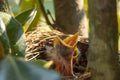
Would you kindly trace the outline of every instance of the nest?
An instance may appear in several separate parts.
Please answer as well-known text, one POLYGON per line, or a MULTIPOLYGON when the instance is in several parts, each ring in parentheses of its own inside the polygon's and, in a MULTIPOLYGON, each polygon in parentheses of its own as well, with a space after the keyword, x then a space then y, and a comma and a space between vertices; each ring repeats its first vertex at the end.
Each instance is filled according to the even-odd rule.
MULTIPOLYGON (((31 32, 27 32, 26 34, 27 40, 27 48, 26 52, 27 52, 25 59, 28 61, 35 59, 37 59, 50 60, 50 59, 47 55, 46 47, 53 48, 53 41, 54 37, 59 36, 63 38, 68 36, 72 36, 71 35, 65 34, 57 30, 46 30, 45 27, 37 27, 37 29, 31 32)), ((87 64, 87 56, 86 58, 88 47, 89 47, 88 42, 88 38, 85 38, 81 36, 80 35, 78 41, 77 46, 81 53, 78 57, 78 61, 76 63, 73 67, 73 70, 76 75, 80 75, 79 77, 79 80, 85 80, 91 76, 90 72, 89 71, 87 64)), ((74 79, 74 80, 78 80, 78 79, 74 79)))

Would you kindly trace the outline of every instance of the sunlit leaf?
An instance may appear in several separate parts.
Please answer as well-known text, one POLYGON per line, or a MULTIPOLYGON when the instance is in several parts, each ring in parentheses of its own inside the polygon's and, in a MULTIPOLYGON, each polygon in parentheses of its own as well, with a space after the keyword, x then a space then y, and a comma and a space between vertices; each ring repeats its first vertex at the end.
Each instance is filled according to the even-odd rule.
POLYGON ((35 18, 37 12, 36 8, 34 8, 31 13, 29 17, 23 26, 24 32, 26 32, 27 31, 29 27, 32 23, 35 18))
POLYGON ((45 68, 50 68, 53 63, 53 61, 47 61, 39 59, 35 59, 37 60, 33 60, 33 62, 44 67, 45 68))
POLYGON ((7 14, 3 12, 0 12, 0 17, 3 21, 5 23, 6 27, 7 34, 9 39, 12 51, 12 55, 16 55, 21 56, 25 54, 26 45, 24 32, 22 28, 22 27, 19 22, 17 22, 14 18, 7 14))
MULTIPOLYGON (((30 31, 36 29, 36 27, 40 19, 43 17, 42 12, 40 7, 39 0, 34 0, 36 7, 37 12, 35 17, 33 21, 30 25, 28 29, 28 31, 30 31)), ((44 0, 42 0, 42 3, 44 3, 44 0)))
POLYGON ((15 17, 23 26, 24 32, 26 32, 29 27, 34 19, 36 15, 37 12, 36 7, 28 10, 26 10, 20 14, 15 17))
POLYGON ((35 8, 31 8, 31 9, 26 10, 23 12, 17 15, 15 18, 16 19, 23 25, 25 24, 25 23, 28 19, 30 15, 34 9, 35 8))
POLYGON ((45 63, 43 67, 48 68, 50 68, 53 63, 53 61, 48 61, 46 64, 45 63))
POLYGON ((62 80, 59 74, 55 72, 52 70, 44 69, 44 68, 34 64, 22 61, 22 60, 17 59, 13 57, 8 56, 7 58, 3 60, 0 64, 0 79, 3 80, 62 80))
POLYGON ((4 54, 8 54, 11 53, 11 49, 9 40, 7 35, 6 28, 4 23, 0 18, 0 44, 1 42, 0 49, 0 55, 6 53, 4 54), (4 49, 2 50, 2 47, 4 49), (3 51, 4 51, 5 52, 1 52, 3 51))
MULTIPOLYGON (((40 5, 38 0, 22 0, 22 3, 21 3, 21 11, 24 11, 24 10, 32 8, 36 6, 36 9, 37 11, 35 12, 35 15, 34 18, 32 18, 34 20, 31 22, 31 24, 27 23, 27 26, 29 24, 29 26, 28 29, 26 29, 25 31, 31 31, 31 30, 34 30, 35 29, 40 19, 42 17, 42 12, 40 8, 40 5), (26 4, 28 4, 26 5, 26 4)), ((26 28, 26 25, 24 25, 24 28, 26 28)), ((41 1, 44 2, 44 0, 41 1)), ((29 22, 29 21, 28 21, 29 22)))
POLYGON ((26 10, 26 9, 30 9, 34 7, 35 1, 33 0, 23 0, 21 1, 20 10, 22 12, 26 10))

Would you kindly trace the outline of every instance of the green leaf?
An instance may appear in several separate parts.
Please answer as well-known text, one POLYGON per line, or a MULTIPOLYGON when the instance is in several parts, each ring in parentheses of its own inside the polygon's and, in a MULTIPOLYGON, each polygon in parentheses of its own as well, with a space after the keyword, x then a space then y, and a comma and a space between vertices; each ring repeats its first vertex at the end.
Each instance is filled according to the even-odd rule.
POLYGON ((26 9, 30 9, 34 7, 35 3, 35 1, 33 0, 21 0, 20 11, 22 12, 26 10, 26 9))
MULTIPOLYGON (((40 19, 43 18, 43 15, 40 7, 39 0, 34 0, 35 3, 33 4, 36 5, 36 9, 37 11, 34 19, 30 25, 27 31, 34 31, 32 30, 36 29, 36 27, 40 19)), ((42 0, 42 3, 44 3, 44 0, 42 0)))
POLYGON ((23 26, 24 32, 26 32, 32 23, 35 17, 37 12, 36 8, 34 8, 34 9, 30 15, 28 20, 27 20, 23 26))
MULTIPOLYGON (((11 53, 11 49, 9 40, 7 35, 6 28, 4 23, 0 18, 0 41, 2 45, 0 45, 2 48, 3 46, 4 51, 3 49, 4 52, 3 53, 7 54, 11 53)), ((0 52, 1 54, 2 49, 0 52)))
POLYGON ((39 65, 44 66, 47 62, 47 61, 40 59, 35 59, 31 61, 39 65))
POLYGON ((34 19, 36 15, 37 11, 36 12, 36 7, 25 11, 17 16, 16 17, 16 18, 23 26, 24 31, 25 33, 34 19))
POLYGON ((0 12, 0 17, 3 21, 5 23, 6 27, 7 34, 9 39, 12 51, 12 55, 22 56, 25 55, 26 44, 24 32, 22 28, 22 27, 19 22, 9 15, 3 12, 0 12))
MULTIPOLYGON (((21 4, 20 7, 21 5, 20 10, 23 11, 24 11, 28 9, 34 8, 36 5, 36 10, 37 10, 35 14, 34 18, 31 19, 33 19, 31 23, 30 23, 28 28, 26 29, 27 26, 25 24, 24 27, 25 31, 24 29, 25 33, 27 31, 34 31, 32 30, 36 29, 36 27, 40 19, 42 19, 44 17, 41 10, 39 2, 39 0, 22 0, 21 4), (26 4, 27 4, 27 5, 26 6, 26 4)), ((42 0, 42 3, 44 3, 44 0, 42 0)), ((27 24, 28 24, 28 23, 27 22, 27 24)))
POLYGON ((52 70, 44 69, 44 68, 28 62, 25 62, 21 60, 17 59, 13 57, 8 56, 7 58, 3 60, 0 64, 0 79, 3 80, 61 80, 61 79, 60 75, 52 70))
POLYGON ((45 68, 50 68, 50 67, 53 63, 53 61, 47 61, 40 59, 36 59, 31 62, 33 62, 44 67, 45 68))
POLYGON ((34 8, 32 8, 27 10, 26 10, 23 12, 17 15, 15 18, 17 20, 23 25, 25 24, 25 23, 28 19, 31 13, 33 12, 34 8))

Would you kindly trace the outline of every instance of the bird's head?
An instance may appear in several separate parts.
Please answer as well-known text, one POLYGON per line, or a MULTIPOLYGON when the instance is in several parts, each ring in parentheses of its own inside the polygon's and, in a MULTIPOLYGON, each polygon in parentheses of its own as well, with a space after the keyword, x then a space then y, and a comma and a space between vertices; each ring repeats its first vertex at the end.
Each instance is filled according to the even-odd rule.
POLYGON ((76 45, 77 45, 78 39, 78 33, 75 33, 73 36, 67 37, 64 39, 63 40, 59 37, 58 36, 54 38, 54 47, 61 56, 66 57, 73 56, 73 58, 76 58, 79 54, 80 53, 76 45))
POLYGON ((54 47, 56 58, 56 60, 54 59, 55 62, 57 62, 57 71, 63 74, 64 75, 68 75, 69 76, 73 74, 72 68, 73 62, 79 54, 79 51, 76 45, 77 45, 78 39, 78 33, 76 33, 72 36, 68 37, 62 40, 59 36, 58 38, 58 36, 54 38, 54 47))

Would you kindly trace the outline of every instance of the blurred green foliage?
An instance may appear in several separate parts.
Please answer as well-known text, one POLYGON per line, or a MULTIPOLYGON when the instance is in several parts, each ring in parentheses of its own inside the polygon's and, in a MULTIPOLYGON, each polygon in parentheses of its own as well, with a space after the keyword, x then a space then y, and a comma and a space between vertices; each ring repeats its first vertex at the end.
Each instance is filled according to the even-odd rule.
POLYGON ((41 15, 42 17, 42 11, 41 13, 40 6, 38 0, 22 0, 21 6, 19 2, 12 2, 18 0, 13 0, 13 1, 9 0, 10 1, 11 1, 12 6, 11 9, 13 10, 15 17, 11 17, 13 16, 7 14, 3 12, 0 12, 0 61, 0 80, 62 80, 60 74, 52 70, 47 69, 45 68, 49 68, 52 63, 51 61, 49 62, 41 60, 36 60, 31 63, 29 62, 24 61, 24 59, 23 59, 26 53, 25 51, 26 49, 26 41, 25 32, 29 29, 34 27, 34 28, 36 27, 38 22, 39 22, 41 15), (18 7, 14 8, 12 8, 16 6, 18 7), (34 2, 31 2, 32 1, 34 2))
POLYGON ((9 56, 8 56, 0 62, 0 80, 62 80, 59 74, 52 70, 50 70, 46 69, 41 66, 39 66, 35 64, 28 62, 26 62, 18 58, 13 57, 9 56))
POLYGON ((16 20, 11 16, 3 12, 0 12, 0 17, 5 24, 5 26, 3 26, 5 29, 5 31, 1 33, 6 33, 6 35, 2 36, 1 34, 0 38, 1 36, 1 40, 4 39, 6 39, 6 42, 2 42, 4 46, 5 45, 10 45, 11 49, 11 53, 10 54, 17 56, 15 55, 20 56, 21 56, 25 55, 26 43, 26 39, 21 25, 18 21, 17 23, 17 20, 16 20), (6 36, 5 38, 3 37, 6 36))
POLYGON ((35 64, 28 62, 24 61, 23 58, 26 52, 25 53, 26 47, 26 40, 25 35, 23 31, 23 29, 19 22, 16 19, 9 15, 3 12, 0 12, 0 43, 3 45, 0 45, 0 80, 62 80, 60 74, 59 74, 56 72, 52 70, 47 69, 45 69, 49 67, 49 62, 45 61, 47 62, 39 61, 39 64, 44 64, 42 65, 35 64))

